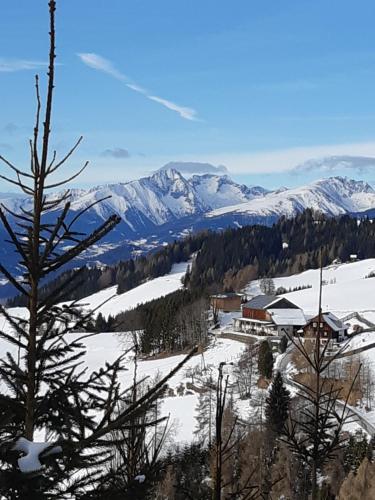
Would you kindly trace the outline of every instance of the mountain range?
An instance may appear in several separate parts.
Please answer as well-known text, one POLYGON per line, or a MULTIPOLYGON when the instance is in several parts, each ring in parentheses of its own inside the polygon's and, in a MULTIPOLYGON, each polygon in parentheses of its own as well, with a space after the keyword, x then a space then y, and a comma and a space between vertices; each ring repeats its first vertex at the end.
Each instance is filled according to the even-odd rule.
MULTIPOLYGON (((317 209, 329 215, 372 213, 375 209, 375 190, 366 182, 349 179, 345 177, 331 177, 317 181, 302 187, 290 189, 282 188, 275 191, 269 191, 259 186, 247 186, 235 183, 228 175, 207 174, 187 176, 168 166, 149 176, 131 182, 103 185, 86 190, 74 188, 71 192, 71 218, 81 210, 104 198, 109 197, 100 203, 89 208, 76 226, 77 231, 87 232, 89 228, 93 228, 113 213, 119 214, 122 222, 101 242, 84 255, 82 263, 109 263, 150 250, 166 242, 193 231, 206 228, 217 229, 255 223, 270 224, 283 215, 290 217, 307 208, 317 209)), ((0 246, 0 260, 7 263, 10 270, 16 270, 16 256, 13 249, 5 241, 6 237, 4 231, 0 229, 0 239, 5 242, 0 246)), ((29 208, 30 200, 24 197, 11 197, 7 192, 0 201, 14 211, 29 208)), ((58 215, 58 211, 48 213, 48 217, 52 222, 58 215)))

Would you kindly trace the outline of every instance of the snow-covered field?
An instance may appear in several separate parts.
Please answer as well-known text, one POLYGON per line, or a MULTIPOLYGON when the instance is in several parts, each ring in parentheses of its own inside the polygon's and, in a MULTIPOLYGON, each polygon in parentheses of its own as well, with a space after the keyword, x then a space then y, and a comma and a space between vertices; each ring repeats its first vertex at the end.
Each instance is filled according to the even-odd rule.
MULTIPOLYGON (((165 398, 161 408, 161 415, 170 415, 170 421, 174 442, 179 443, 193 441, 194 437, 196 407, 198 402, 198 393, 186 390, 186 383, 192 380, 188 372, 193 370, 210 372, 216 380, 218 367, 221 362, 235 362, 244 350, 245 344, 227 339, 214 339, 209 347, 201 354, 194 356, 187 363, 168 383, 169 387, 174 390, 175 396, 165 398), (177 395, 176 389, 182 386, 182 395, 177 395)), ((116 295, 116 287, 112 287, 92 295, 80 301, 87 308, 94 309, 108 299, 106 303, 98 309, 105 316, 111 315, 133 308, 137 305, 168 294, 182 287, 181 280, 185 273, 188 263, 181 263, 173 266, 171 273, 162 277, 151 280, 121 295, 116 295)), ((91 335, 75 333, 77 337, 86 336, 83 341, 87 348, 87 352, 85 361, 90 371, 96 370, 107 361, 113 361, 125 350, 130 348, 134 343, 130 334, 106 333, 91 335)), ((147 377, 151 384, 153 379, 164 376, 179 363, 184 359, 184 354, 156 359, 140 360, 137 368, 138 380, 147 377)), ((121 374, 121 381, 124 387, 130 386, 133 379, 133 355, 130 351, 126 361, 127 370, 121 374)), ((4 340, 0 340, 0 356, 9 351, 16 357, 18 348, 6 344, 4 340)), ((26 310, 22 308, 13 308, 11 311, 14 316, 25 317, 26 310)), ((4 331, 11 332, 9 326, 3 317, 0 321, 0 326, 4 331)), ((248 413, 250 403, 241 401, 241 412, 248 413)), ((228 374, 233 369, 228 366, 228 374)))
MULTIPOLYGON (((173 439, 175 443, 187 442, 194 439, 196 409, 199 398, 198 393, 190 390, 186 385, 192 381, 192 371, 211 372, 214 381, 217 377, 219 363, 224 362, 236 362, 245 348, 245 343, 217 336, 203 353, 195 356, 170 380, 169 385, 175 395, 166 397, 161 407, 161 415, 169 415, 173 430, 173 439)), ((323 309, 329 310, 342 317, 352 312, 359 312, 370 321, 375 321, 375 278, 365 278, 370 272, 375 270, 375 259, 369 259, 364 261, 326 267, 323 272, 323 278, 327 283, 323 288, 323 309)), ((172 292, 181 287, 181 279, 186 270, 187 262, 173 266, 172 272, 165 276, 151 280, 130 291, 120 295, 115 295, 116 289, 112 287, 85 298, 81 302, 91 309, 98 307, 103 301, 110 299, 99 310, 106 316, 130 309, 137 305, 172 292)), ((87 337, 84 341, 87 347, 86 361, 90 370, 96 370, 107 361, 111 361, 132 345, 131 334, 104 333, 87 337)), ((282 286, 287 288, 310 284, 312 288, 285 294, 288 298, 300 306, 309 314, 315 314, 317 310, 319 270, 310 270, 297 275, 275 279, 276 287, 282 286)), ((148 377, 150 384, 153 379, 165 375, 183 359, 184 355, 179 355, 138 361, 138 378, 148 377)), ((236 405, 242 417, 255 414, 259 400, 265 397, 265 391, 256 388, 251 400, 236 400, 236 405)), ((375 332, 367 332, 356 336, 350 342, 349 350, 375 342, 375 332)), ((126 361, 128 370, 122 373, 122 382, 125 387, 131 385, 133 374, 133 356, 130 352, 126 361)), ((375 373, 375 348, 360 355, 375 373)), ((231 322, 239 313, 221 314, 222 330, 229 328, 231 322)), ((247 288, 247 294, 259 294, 259 282, 253 281, 247 288)), ((367 417, 375 423, 375 411, 366 412, 367 417)), ((0 342, 0 356, 6 352, 6 346, 0 342)), ((24 309, 18 308, 12 311, 19 315, 24 315, 24 309)), ((224 368, 231 376, 233 368, 228 366, 224 368)))
MULTIPOLYGON (((375 278, 365 278, 370 272, 375 271, 375 259, 367 259, 365 260, 351 263, 329 266, 323 269, 323 279, 327 284, 323 286, 322 297, 322 305, 323 311, 331 311, 340 318, 352 312, 358 312, 371 321, 375 322, 375 278)), ((318 308, 319 269, 312 269, 301 273, 287 277, 274 278, 276 288, 283 287, 287 289, 310 285, 313 287, 283 295, 303 309, 308 314, 317 314, 318 308)), ((247 287, 246 292, 250 295, 260 294, 259 281, 254 281, 247 287)))
MULTIPOLYGON (((175 443, 190 442, 194 439, 194 430, 196 425, 195 416, 196 407, 198 402, 198 393, 187 390, 186 383, 192 381, 189 372, 195 369, 203 373, 211 373, 215 381, 218 374, 218 367, 221 362, 236 362, 245 348, 245 344, 231 340, 218 338, 212 342, 208 348, 202 354, 198 354, 191 358, 182 369, 169 380, 168 386, 175 391, 176 396, 164 398, 160 413, 164 416, 170 415, 170 424, 172 425, 173 439, 175 443), (177 395, 177 388, 183 386, 183 395, 177 395)), ((117 358, 123 349, 130 348, 133 344, 131 334, 104 333, 89 337, 85 341, 87 348, 86 362, 90 370, 95 370, 106 361, 112 361, 117 358)), ((139 360, 137 371, 139 381, 147 376, 150 382, 156 378, 160 378, 166 375, 179 363, 184 359, 185 355, 175 355, 177 356, 162 357, 157 359, 139 360)), ((133 356, 130 352, 126 362, 128 370, 121 374, 121 381, 125 387, 130 386, 133 378, 133 356)), ((250 412, 249 401, 241 401, 241 413, 250 412)), ((230 365, 226 370, 229 375, 232 370, 230 365)), ((195 375, 195 379, 198 386, 199 376, 195 375)))
MULTIPOLYGON (((323 269, 323 279, 325 283, 322 290, 322 303, 323 311, 330 311, 342 318, 352 313, 357 313, 370 322, 375 323, 375 278, 365 278, 371 273, 375 271, 375 259, 366 259, 366 260, 344 264, 329 266, 323 269)), ((313 287, 306 289, 285 294, 286 297, 303 309, 307 315, 315 315, 318 311, 319 270, 315 269, 287 277, 274 278, 276 288, 281 286, 287 289, 309 285, 313 287)), ((375 329, 358 334, 352 337, 345 348, 347 352, 368 346, 372 344, 375 346, 375 329)), ((365 370, 370 370, 372 379, 375 380, 375 347, 351 357, 351 359, 359 360, 363 365, 365 370)), ((370 408, 366 408, 368 401, 359 402, 357 408, 367 421, 375 425, 375 385, 372 383, 370 390, 373 399, 370 408)), ((246 290, 249 295, 260 294, 259 281, 254 281, 249 284, 246 290)), ((356 324, 368 329, 368 325, 355 318, 347 322, 352 326, 356 324)), ((344 362, 350 359, 344 357, 344 362)))
POLYGON ((80 301, 84 307, 95 311, 95 314, 101 313, 106 318, 110 315, 115 315, 121 312, 134 308, 138 305, 166 295, 175 291, 182 287, 181 280, 186 272, 188 262, 182 262, 184 263, 174 264, 170 273, 146 282, 126 292, 119 295, 116 294, 117 286, 113 286, 91 295, 80 301))

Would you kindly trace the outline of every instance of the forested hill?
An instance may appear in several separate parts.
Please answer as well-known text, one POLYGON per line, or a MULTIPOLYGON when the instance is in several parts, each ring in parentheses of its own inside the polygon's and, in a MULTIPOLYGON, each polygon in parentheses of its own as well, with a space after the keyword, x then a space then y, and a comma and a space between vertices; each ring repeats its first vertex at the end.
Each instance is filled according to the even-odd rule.
MULTIPOLYGON (((165 275, 171 271, 173 264, 187 261, 201 248, 202 244, 207 238, 209 233, 205 231, 171 243, 156 251, 146 255, 120 262, 111 266, 89 267, 85 266, 79 269, 72 269, 62 273, 55 279, 43 286, 40 293, 41 300, 61 287, 62 283, 69 281, 70 292, 61 299, 63 300, 78 300, 111 286, 117 285, 117 290, 119 294, 127 291, 150 279, 165 275)), ((19 296, 8 300, 7 306, 12 307, 25 305, 25 299, 19 296)))
MULTIPOLYGON (((79 278, 79 285, 74 285, 68 299, 80 299, 104 288, 118 284, 118 294, 126 291, 149 279, 168 273, 174 263, 188 260, 192 254, 196 254, 191 270, 187 276, 185 284, 191 291, 200 290, 239 289, 250 280, 264 275, 273 276, 295 273, 318 266, 322 248, 323 266, 338 258, 346 262, 351 254, 357 254, 359 259, 375 257, 375 225, 368 219, 358 220, 347 215, 337 218, 318 217, 310 209, 301 214, 292 219, 282 218, 271 227, 256 225, 227 229, 221 232, 203 232, 172 243, 152 254, 122 262, 106 268, 84 268, 79 278)), ((44 287, 43 295, 48 295, 57 284, 70 277, 74 271, 69 271, 50 284, 44 287)), ((10 305, 21 305, 20 299, 10 301, 10 305)))
POLYGON ((375 257, 375 224, 368 220, 358 221, 347 216, 336 219, 317 218, 310 210, 292 219, 281 220, 271 228, 262 226, 249 226, 238 229, 228 229, 221 233, 211 233, 207 234, 195 258, 190 272, 185 278, 186 288, 139 306, 135 309, 119 315, 111 320, 117 330, 133 330, 141 331, 141 348, 143 353, 148 354, 152 352, 176 351, 198 343, 204 343, 205 333, 202 310, 208 310, 208 293, 222 289, 239 291, 253 279, 263 276, 273 276, 298 273, 304 270, 318 267, 322 256, 322 264, 326 265, 337 259, 348 260, 351 254, 357 254, 359 258, 375 257))
POLYGON ((191 289, 204 288, 213 285, 229 289, 238 289, 252 279, 262 276, 277 276, 297 273, 307 269, 319 267, 320 253, 322 249, 322 264, 326 265, 337 259, 347 261, 351 254, 355 254, 361 259, 375 257, 375 223, 368 219, 358 220, 347 215, 337 218, 317 217, 310 209, 292 219, 282 218, 271 227, 259 226, 248 226, 238 229, 228 229, 223 232, 208 234, 195 260, 190 274, 187 278, 191 289))

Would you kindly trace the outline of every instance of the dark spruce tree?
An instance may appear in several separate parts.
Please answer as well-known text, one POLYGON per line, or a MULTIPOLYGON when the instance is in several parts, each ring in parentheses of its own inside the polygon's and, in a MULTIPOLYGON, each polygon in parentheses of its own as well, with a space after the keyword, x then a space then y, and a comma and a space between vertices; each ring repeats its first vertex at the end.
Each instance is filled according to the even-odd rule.
POLYGON ((258 358, 258 368, 259 372, 263 377, 270 378, 272 377, 273 363, 273 357, 269 342, 266 340, 260 344, 258 358))
POLYGON ((26 314, 19 318, 1 305, 0 310, 7 326, 0 333, 2 344, 6 344, 6 353, 0 353, 0 497, 5 500, 95 498, 95 491, 108 482, 108 476, 116 472, 106 466, 113 454, 114 447, 124 440, 120 431, 130 427, 165 389, 166 381, 182 366, 183 362, 156 384, 130 403, 119 382, 124 356, 89 374, 84 366, 85 349, 82 336, 77 331, 84 331, 91 318, 76 302, 59 306, 82 281, 83 271, 79 270, 70 273, 46 294, 40 295, 42 281, 79 255, 109 232, 119 221, 118 216, 112 216, 90 234, 77 233, 74 228, 77 220, 84 211, 73 217, 70 212, 69 189, 55 196, 48 196, 49 190, 61 187, 76 177, 86 167, 87 163, 74 175, 64 181, 54 180, 54 176, 71 156, 81 142, 82 137, 63 158, 58 161, 55 151, 51 154, 49 149, 55 73, 55 0, 48 2, 50 27, 49 31, 50 43, 46 99, 43 107, 39 89, 39 80, 36 76, 36 93, 37 107, 34 131, 30 144, 30 171, 22 170, 7 159, 0 157, 1 162, 13 173, 14 177, 1 174, 1 178, 20 188, 30 199, 30 209, 15 214, 3 206, 0 210, 0 218, 18 255, 23 274, 21 278, 13 276, 1 262, 0 271, 25 299, 26 314))
POLYGON ((288 346, 288 338, 285 334, 281 339, 279 345, 279 351, 280 353, 284 353, 286 350, 288 346))
POLYGON ((278 435, 282 434, 285 425, 287 420, 290 402, 290 393, 284 385, 281 373, 278 371, 275 376, 270 390, 266 400, 265 414, 269 428, 278 435))

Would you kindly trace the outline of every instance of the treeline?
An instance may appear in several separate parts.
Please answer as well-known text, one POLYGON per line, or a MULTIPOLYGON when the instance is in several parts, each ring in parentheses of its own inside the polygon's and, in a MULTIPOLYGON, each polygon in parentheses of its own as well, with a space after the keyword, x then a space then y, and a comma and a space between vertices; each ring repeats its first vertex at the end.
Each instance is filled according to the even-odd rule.
MULTIPOLYGON (((282 219, 272 227, 250 226, 238 229, 228 229, 220 233, 209 232, 204 235, 204 239, 196 256, 184 279, 185 289, 140 306, 133 310, 119 315, 116 319, 117 329, 124 331, 137 329, 141 331, 141 350, 145 353, 180 350, 197 342, 197 336, 188 332, 186 320, 181 323, 182 314, 185 318, 195 317, 194 305, 201 298, 207 303, 207 298, 211 292, 221 290, 239 290, 251 280, 263 277, 263 282, 271 281, 274 289, 262 293, 275 293, 273 280, 264 276, 287 275, 318 267, 321 259, 324 266, 338 258, 345 262, 354 252, 360 258, 375 257, 375 225, 368 220, 358 221, 348 216, 337 218, 325 218, 308 210, 292 219, 282 219)), ((287 290, 278 290, 279 294, 287 290)))
POLYGON ((207 332, 208 326, 207 321, 208 299, 199 293, 183 289, 143 304, 132 310, 117 315, 115 319, 116 331, 138 331, 141 352, 146 354, 154 353, 181 351, 187 347, 198 344, 204 345, 207 340, 207 332))
MULTIPOLYGON (((117 293, 122 293, 135 287, 147 280, 169 273, 174 263, 186 261, 195 253, 194 262, 185 279, 185 284, 189 290, 199 294, 222 290, 239 290, 251 280, 267 276, 271 277, 294 274, 320 265, 320 254, 324 266, 338 259, 344 262, 349 260, 351 254, 355 254, 361 259, 375 257, 375 225, 368 219, 358 220, 349 216, 334 218, 323 217, 309 209, 292 219, 282 218, 271 227, 258 225, 246 226, 242 228, 229 228, 221 232, 205 231, 174 242, 153 253, 106 267, 98 268, 84 268, 77 280, 72 282, 69 294, 63 300, 78 300, 107 287, 117 285, 117 293)), ((74 270, 62 274, 53 281, 44 285, 41 291, 41 298, 48 296, 66 280, 72 277, 74 270)), ((25 305, 25 299, 18 297, 7 302, 9 306, 25 305)))
POLYGON ((358 223, 357 219, 347 216, 328 218, 315 213, 310 209, 291 219, 282 218, 271 227, 249 226, 237 229, 228 229, 220 233, 208 233, 197 256, 187 279, 190 289, 202 289, 212 286, 228 290, 237 288, 239 274, 246 272, 246 278, 255 279, 264 276, 273 277, 298 273, 311 268, 318 268, 321 254, 324 267, 337 258, 344 262, 349 260, 351 254, 357 254, 360 259, 375 257, 375 225, 369 219, 364 219, 358 223))
MULTIPOLYGON (((117 286, 117 293, 123 293, 141 284, 147 280, 163 276, 171 271, 173 264, 187 261, 196 252, 200 249, 209 232, 204 231, 169 244, 155 252, 125 261, 121 261, 113 266, 91 267, 81 268, 78 278, 74 279, 77 270, 69 270, 62 273, 56 278, 41 287, 40 296, 42 300, 58 289, 67 281, 71 280, 69 294, 64 296, 62 300, 78 300, 111 286, 117 286)), ((8 300, 7 307, 26 306, 26 298, 19 296, 8 300)))

